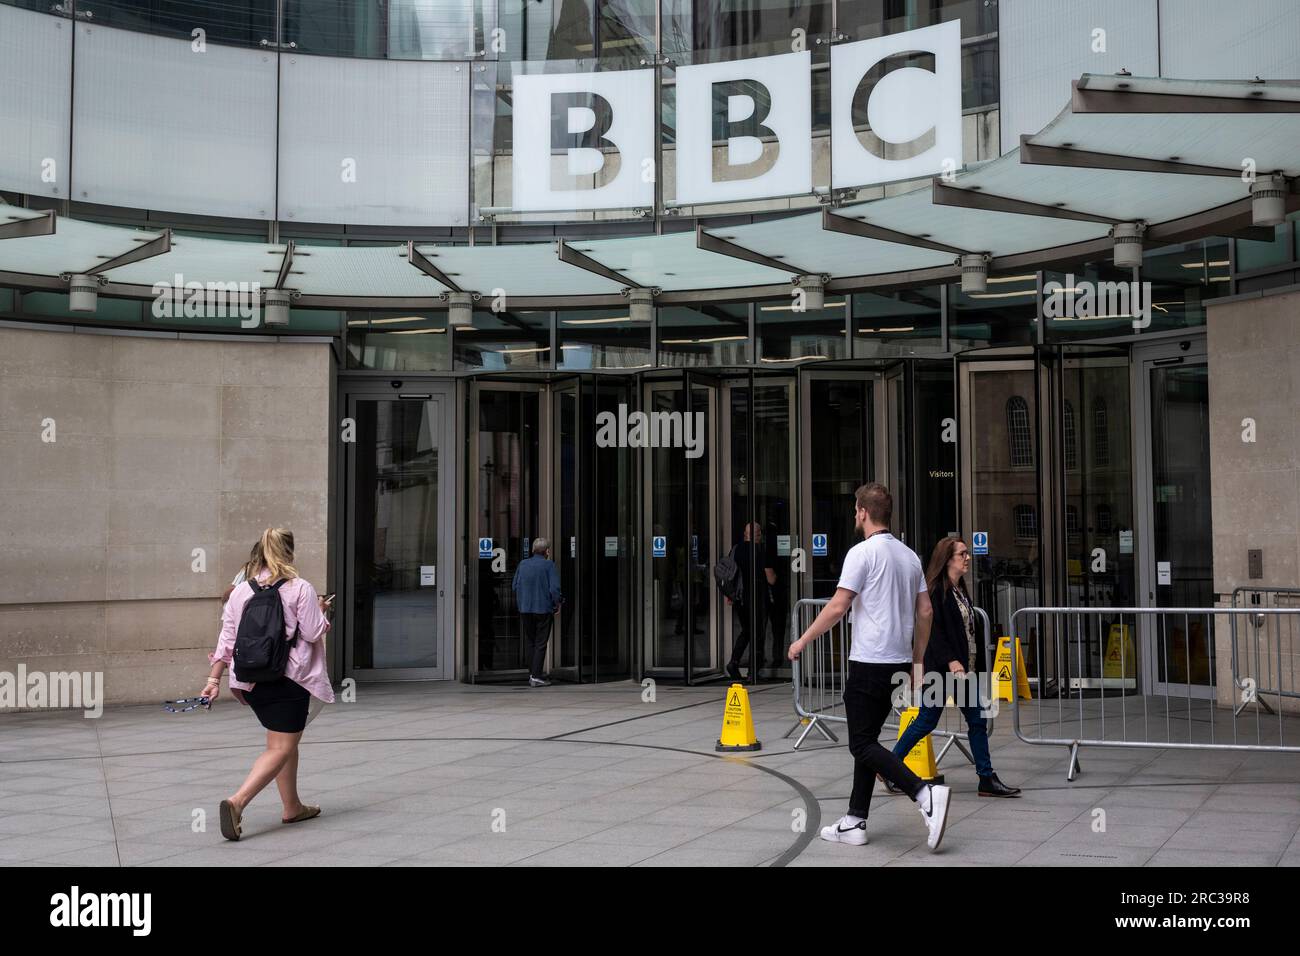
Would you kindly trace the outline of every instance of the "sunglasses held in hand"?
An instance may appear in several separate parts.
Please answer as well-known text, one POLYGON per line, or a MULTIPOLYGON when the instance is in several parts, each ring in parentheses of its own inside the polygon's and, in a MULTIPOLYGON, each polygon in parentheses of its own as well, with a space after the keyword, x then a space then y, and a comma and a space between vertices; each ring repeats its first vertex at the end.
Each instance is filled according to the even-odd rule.
POLYGON ((165 701, 163 703, 164 708, 167 712, 174 713, 183 713, 195 710, 200 707, 206 709, 210 709, 210 699, 207 697, 193 697, 184 699, 165 701))

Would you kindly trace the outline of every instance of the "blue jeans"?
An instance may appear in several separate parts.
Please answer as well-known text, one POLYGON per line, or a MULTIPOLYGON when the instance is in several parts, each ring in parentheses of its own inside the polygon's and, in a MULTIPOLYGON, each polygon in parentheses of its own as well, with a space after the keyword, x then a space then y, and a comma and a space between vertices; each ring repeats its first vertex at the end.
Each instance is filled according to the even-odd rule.
MULTIPOLYGON (((968 728, 968 735, 971 753, 974 758, 977 775, 981 777, 990 776, 994 772, 991 763, 985 718, 981 714, 981 706, 960 707, 968 728)), ((936 728, 941 718, 944 708, 940 706, 928 707, 922 706, 918 715, 906 728, 893 750, 894 755, 903 759, 920 740, 936 728)))

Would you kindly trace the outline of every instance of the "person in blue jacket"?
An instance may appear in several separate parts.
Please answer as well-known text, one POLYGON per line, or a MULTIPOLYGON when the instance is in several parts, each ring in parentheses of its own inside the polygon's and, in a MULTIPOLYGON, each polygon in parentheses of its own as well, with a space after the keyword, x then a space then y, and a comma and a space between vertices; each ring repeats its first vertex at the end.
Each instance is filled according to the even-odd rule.
POLYGON ((532 542, 532 555, 518 564, 512 585, 521 619, 521 630, 529 663, 529 685, 533 687, 547 686, 551 683, 543 674, 547 645, 551 634, 553 619, 560 611, 563 600, 560 585, 558 570, 550 557, 550 546, 547 538, 539 537, 532 542))

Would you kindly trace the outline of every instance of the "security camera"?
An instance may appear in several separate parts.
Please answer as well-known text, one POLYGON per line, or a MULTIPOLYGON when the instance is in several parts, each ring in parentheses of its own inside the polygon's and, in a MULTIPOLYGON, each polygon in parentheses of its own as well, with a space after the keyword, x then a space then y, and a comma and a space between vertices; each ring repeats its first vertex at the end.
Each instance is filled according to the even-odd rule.
POLYGON ((1190 341, 1184 340, 1179 343, 1179 347, 1181 351, 1188 351, 1190 348, 1190 341))
POLYGON ((400 380, 391 380, 390 384, 392 388, 397 389, 401 388, 404 383, 400 380))

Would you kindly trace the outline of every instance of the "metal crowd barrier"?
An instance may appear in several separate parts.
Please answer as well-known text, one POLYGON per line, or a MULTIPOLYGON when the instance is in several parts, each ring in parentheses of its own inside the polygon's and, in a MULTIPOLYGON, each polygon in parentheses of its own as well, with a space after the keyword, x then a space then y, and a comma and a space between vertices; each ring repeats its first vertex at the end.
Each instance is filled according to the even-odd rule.
MULTIPOLYGON (((1300 622, 1266 615, 1249 615, 1244 618, 1233 616, 1231 620, 1231 660, 1233 685, 1239 693, 1235 709, 1238 714, 1253 702, 1272 714, 1277 712, 1261 696, 1300 698, 1295 671, 1296 654, 1300 652, 1297 629, 1300 622), (1244 642, 1244 655, 1238 648, 1244 642)), ((1232 592, 1232 607, 1253 610, 1264 608, 1300 608, 1300 588, 1242 586, 1232 592)))
MULTIPOLYGON (((1052 688, 1048 695, 1024 704, 1013 694, 1012 712, 1015 735, 1024 743, 1066 746, 1069 750, 1068 781, 1080 773, 1079 750, 1084 747, 1300 752, 1300 718, 1276 714, 1276 736, 1255 711, 1253 723, 1241 720, 1235 697, 1245 688, 1234 685, 1231 700, 1216 700, 1216 623, 1222 627, 1224 642, 1233 641, 1233 677, 1239 676, 1235 643, 1240 621, 1268 634, 1281 634, 1284 620, 1289 629, 1300 625, 1290 619, 1300 616, 1299 606, 1292 608, 1091 608, 1033 607, 1016 610, 1011 617, 1012 675, 1022 653, 1037 663, 1039 689, 1052 688), (1024 726, 1028 714, 1033 734, 1024 726)), ((1277 664, 1295 648, 1294 643, 1284 651, 1278 645, 1277 664)))
MULTIPOLYGON (((792 666, 793 700, 797 721, 783 737, 788 738, 802 727, 802 731, 793 748, 797 750, 811 732, 815 731, 828 741, 837 743, 838 739, 827 725, 831 723, 847 723, 842 701, 851 644, 847 615, 828 631, 803 650, 792 666)), ((930 734, 946 740, 935 757, 936 767, 954 745, 973 765, 974 760, 965 743, 969 741, 966 732, 955 728, 963 719, 949 707, 941 724, 930 734)), ((793 606, 791 616, 791 642, 798 639, 830 599, 801 599, 793 606)), ((995 644, 988 616, 982 608, 975 607, 984 625, 987 664, 991 668, 995 653, 995 644)), ((883 726, 898 729, 899 710, 893 707, 894 720, 883 726)), ((994 718, 986 717, 987 732, 991 737, 994 727, 994 718)))

